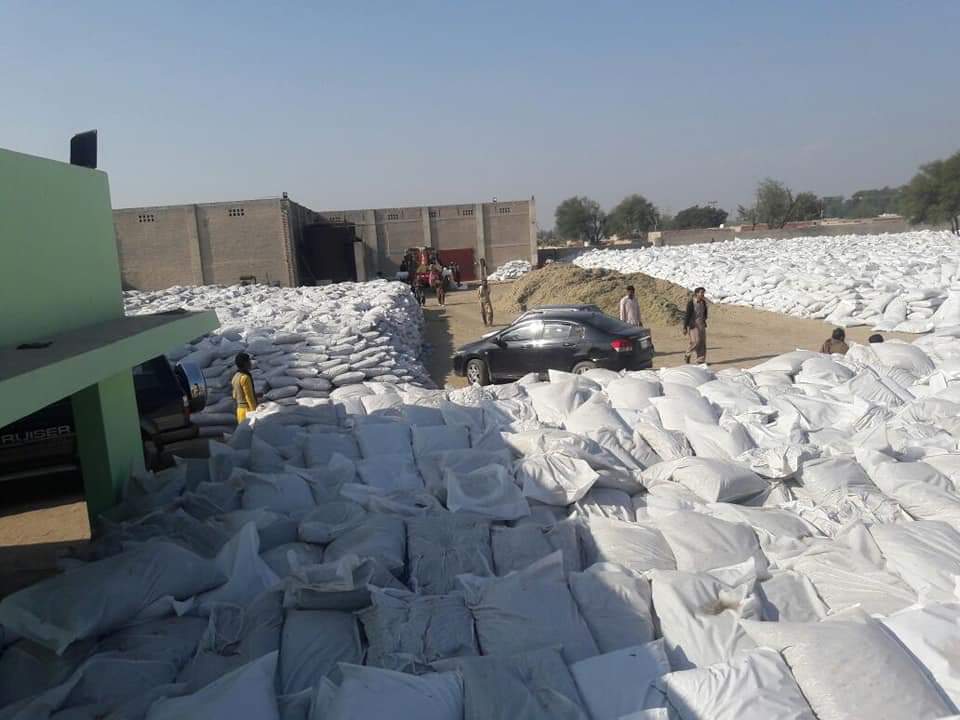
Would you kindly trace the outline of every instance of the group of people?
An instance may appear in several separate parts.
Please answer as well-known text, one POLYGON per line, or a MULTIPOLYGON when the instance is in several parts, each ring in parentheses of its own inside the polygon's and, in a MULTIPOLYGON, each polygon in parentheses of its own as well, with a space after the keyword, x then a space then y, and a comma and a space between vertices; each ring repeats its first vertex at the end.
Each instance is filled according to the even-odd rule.
POLYGON ((439 305, 445 306, 446 288, 453 278, 453 272, 449 267, 432 264, 427 273, 427 281, 423 279, 421 271, 413 271, 412 276, 412 286, 413 292, 421 306, 426 304, 426 292, 427 286, 435 291, 439 305))
MULTIPOLYGON (((845 342, 846 337, 844 328, 835 328, 832 332, 831 337, 824 342, 819 351, 825 354, 845 354, 849 349, 849 345, 845 342)), ((885 338, 880 334, 873 334, 868 339, 869 344, 883 343, 885 338)))
MULTIPOLYGON (((685 354, 685 362, 689 364, 692 356, 699 364, 706 363, 706 332, 708 312, 708 307, 705 298, 705 288, 697 287, 688 301, 685 312, 683 327, 683 333, 687 336, 689 341, 688 348, 685 354)), ((630 285, 626 287, 626 295, 620 300, 619 309, 619 318, 622 322, 642 328, 639 303, 634 286, 630 285)))

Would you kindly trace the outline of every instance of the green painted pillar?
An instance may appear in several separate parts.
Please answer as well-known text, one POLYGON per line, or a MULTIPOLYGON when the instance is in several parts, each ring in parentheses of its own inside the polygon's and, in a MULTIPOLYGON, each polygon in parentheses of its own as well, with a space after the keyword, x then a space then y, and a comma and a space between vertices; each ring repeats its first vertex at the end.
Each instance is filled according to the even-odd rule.
POLYGON ((71 398, 91 529, 98 515, 118 501, 120 492, 130 473, 144 470, 143 452, 135 393, 131 371, 125 370, 77 393, 71 398))

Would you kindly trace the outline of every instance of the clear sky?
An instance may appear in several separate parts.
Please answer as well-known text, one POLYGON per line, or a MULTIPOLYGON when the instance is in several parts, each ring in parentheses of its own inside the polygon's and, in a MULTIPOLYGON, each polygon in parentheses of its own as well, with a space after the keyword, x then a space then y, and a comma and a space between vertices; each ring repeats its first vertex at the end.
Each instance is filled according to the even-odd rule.
POLYGON ((715 200, 728 210, 749 199, 756 181, 768 175, 824 196, 907 181, 920 163, 960 150, 960 3, 955 0, 802 2, 733 1, 363 2, 318 3, 166 0, 159 2, 10 0, 0 3, 0 147, 65 159, 70 134, 89 128, 100 129, 100 166, 109 172, 115 207, 275 196, 287 190, 292 198, 316 210, 464 202, 536 196, 541 227, 552 227, 554 206, 570 194, 589 194, 607 208, 634 191, 672 211, 715 200))

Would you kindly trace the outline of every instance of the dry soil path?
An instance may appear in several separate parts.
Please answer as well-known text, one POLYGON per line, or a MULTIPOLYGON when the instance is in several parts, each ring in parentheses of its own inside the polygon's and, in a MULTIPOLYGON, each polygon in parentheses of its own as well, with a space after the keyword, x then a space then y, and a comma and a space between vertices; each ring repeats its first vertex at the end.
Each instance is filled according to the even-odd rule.
MULTIPOLYGON (((735 367, 751 367, 771 357, 799 348, 818 350, 834 328, 822 321, 802 319, 750 308, 730 305, 711 305, 708 329, 708 363, 714 368, 735 367)), ((431 376, 438 385, 466 386, 466 379, 453 375, 451 357, 456 347, 477 339, 488 330, 482 323, 475 289, 449 293, 445 307, 438 306, 434 297, 429 297, 425 309, 425 339, 430 347, 425 363, 431 376)), ((650 328, 656 350, 653 367, 670 367, 682 364, 688 341, 679 327, 652 323, 650 328)), ((491 285, 495 312, 496 327, 504 327, 515 318, 515 314, 505 315, 502 310, 511 283, 491 285)), ((848 339, 864 343, 873 331, 866 327, 847 329, 848 339)), ((916 339, 916 335, 885 333, 886 337, 899 337, 908 341, 916 339)))

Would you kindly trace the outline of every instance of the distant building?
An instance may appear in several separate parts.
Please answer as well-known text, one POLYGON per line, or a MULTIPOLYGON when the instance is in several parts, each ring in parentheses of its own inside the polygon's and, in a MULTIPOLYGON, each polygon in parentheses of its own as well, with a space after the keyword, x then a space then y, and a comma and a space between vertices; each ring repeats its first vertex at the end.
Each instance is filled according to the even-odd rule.
POLYGON ((479 261, 485 259, 490 272, 511 259, 537 260, 535 200, 526 200, 468 204, 377 209, 314 211, 284 196, 280 198, 168 206, 116 209, 113 213, 123 284, 128 289, 161 289, 174 285, 229 284, 244 282, 272 283, 288 286, 373 278, 380 272, 391 278, 398 269, 406 248, 421 246, 436 247, 443 262, 457 262, 464 280, 474 279, 479 261))

